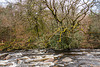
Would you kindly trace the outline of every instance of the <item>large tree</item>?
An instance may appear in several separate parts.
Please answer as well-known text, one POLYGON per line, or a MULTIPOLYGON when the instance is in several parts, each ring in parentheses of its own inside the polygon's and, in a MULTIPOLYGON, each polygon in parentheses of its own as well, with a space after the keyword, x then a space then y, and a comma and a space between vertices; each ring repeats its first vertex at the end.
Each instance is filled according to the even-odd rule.
MULTIPOLYGON (((56 36, 57 41, 55 45, 59 44, 57 43, 61 44, 57 46, 60 46, 62 48, 69 48, 67 47, 71 46, 72 41, 75 41, 76 40, 75 37, 76 32, 79 31, 79 27, 81 23, 81 22, 89 12, 92 7, 93 9, 95 2, 95 0, 46 0, 44 1, 47 7, 50 11, 53 17, 58 25, 58 29, 56 30, 53 35, 48 38, 49 39, 53 38, 54 35, 55 37, 55 32, 57 33, 58 32, 60 33, 58 37, 58 40, 56 36), (64 41, 66 45, 65 46, 65 47, 64 47, 64 43, 64 41), (67 44, 69 46, 66 46, 67 44)), ((82 28, 81 31, 83 31, 82 28)))

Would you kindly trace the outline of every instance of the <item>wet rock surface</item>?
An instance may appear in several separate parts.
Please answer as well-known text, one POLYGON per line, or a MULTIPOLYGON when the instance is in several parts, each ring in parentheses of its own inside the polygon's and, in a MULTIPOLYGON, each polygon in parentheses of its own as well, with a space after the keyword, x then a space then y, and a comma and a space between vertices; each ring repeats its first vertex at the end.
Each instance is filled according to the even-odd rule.
POLYGON ((52 50, 41 49, 37 50, 39 49, 33 49, 35 50, 30 50, 24 51, 26 50, 21 50, 17 51, 19 50, 12 52, 4 52, 6 53, 1 52, 0 55, 0 67, 100 67, 100 49, 74 49, 70 51, 57 51, 50 49, 52 50))
POLYGON ((0 60, 4 59, 7 55, 10 55, 7 53, 2 53, 4 54, 0 54, 0 60))

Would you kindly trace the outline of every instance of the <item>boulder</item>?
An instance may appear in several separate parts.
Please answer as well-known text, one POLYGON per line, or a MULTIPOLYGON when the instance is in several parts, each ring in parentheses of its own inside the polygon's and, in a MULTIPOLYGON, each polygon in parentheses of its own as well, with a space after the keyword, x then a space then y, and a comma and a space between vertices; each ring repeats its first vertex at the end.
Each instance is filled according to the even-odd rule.
POLYGON ((35 66, 36 66, 40 63, 38 62, 31 62, 30 65, 35 66))
POLYGON ((6 66, 8 64, 6 63, 0 63, 0 66, 6 66))
POLYGON ((71 58, 67 57, 66 57, 61 60, 64 62, 71 62, 73 60, 71 58))
POLYGON ((63 67, 64 67, 64 64, 58 64, 58 66, 63 67))
POLYGON ((0 66, 6 66, 9 60, 1 60, 0 62, 0 66))
POLYGON ((47 60, 49 58, 37 58, 33 59, 26 59, 25 62, 29 63, 30 62, 34 62, 32 61, 36 62, 38 61, 38 62, 47 60))
POLYGON ((27 56, 25 56, 21 58, 19 59, 22 60, 31 59, 27 56))
POLYGON ((45 58, 50 58, 54 59, 54 55, 46 55, 45 58))
POLYGON ((6 53, 2 53, 4 54, 0 54, 0 60, 2 60, 8 55, 10 54, 6 53))
POLYGON ((44 61, 45 62, 53 62, 55 60, 51 58, 44 61))
POLYGON ((59 55, 55 55, 54 58, 58 58, 63 56, 65 54, 57 54, 59 55))
POLYGON ((15 53, 10 56, 20 57, 24 54, 21 53, 15 53))
POLYGON ((30 62, 34 61, 34 59, 26 59, 25 62, 29 63, 30 62))
POLYGON ((48 65, 49 67, 55 65, 53 62, 39 62, 39 65, 48 65))
POLYGON ((44 57, 40 56, 35 56, 36 59, 42 59, 44 57))
POLYGON ((49 58, 38 58, 36 59, 32 60, 34 61, 44 61, 48 59, 49 58))
POLYGON ((11 58, 11 55, 7 55, 4 59, 5 60, 7 60, 11 58))

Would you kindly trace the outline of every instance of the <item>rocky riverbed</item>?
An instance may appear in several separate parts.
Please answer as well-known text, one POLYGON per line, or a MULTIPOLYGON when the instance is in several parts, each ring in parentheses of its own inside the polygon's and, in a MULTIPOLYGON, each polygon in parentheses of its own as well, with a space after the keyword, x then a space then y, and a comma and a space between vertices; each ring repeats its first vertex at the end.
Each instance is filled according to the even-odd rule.
POLYGON ((36 49, 34 50, 26 50, 28 51, 23 50, 19 50, 11 52, 1 52, 0 55, 0 67, 100 67, 100 49, 74 49, 70 51, 57 51, 50 49, 51 50, 41 49, 36 49))

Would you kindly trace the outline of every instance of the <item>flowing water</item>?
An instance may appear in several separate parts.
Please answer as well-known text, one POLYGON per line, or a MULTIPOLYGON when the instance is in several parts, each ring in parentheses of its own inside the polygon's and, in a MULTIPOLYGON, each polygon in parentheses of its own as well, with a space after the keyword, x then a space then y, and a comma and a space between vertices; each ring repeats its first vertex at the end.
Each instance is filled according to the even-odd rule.
POLYGON ((100 49, 75 49, 69 52, 65 52, 64 55, 65 56, 67 56, 73 59, 74 60, 65 67, 100 67, 100 49))
POLYGON ((50 49, 52 50, 47 50, 43 49, 39 50, 35 49, 37 50, 29 50, 27 51, 23 50, 19 50, 11 52, 1 52, 0 55, 0 67, 100 67, 100 49, 73 49, 69 51, 59 51, 55 50, 57 51, 50 49))

